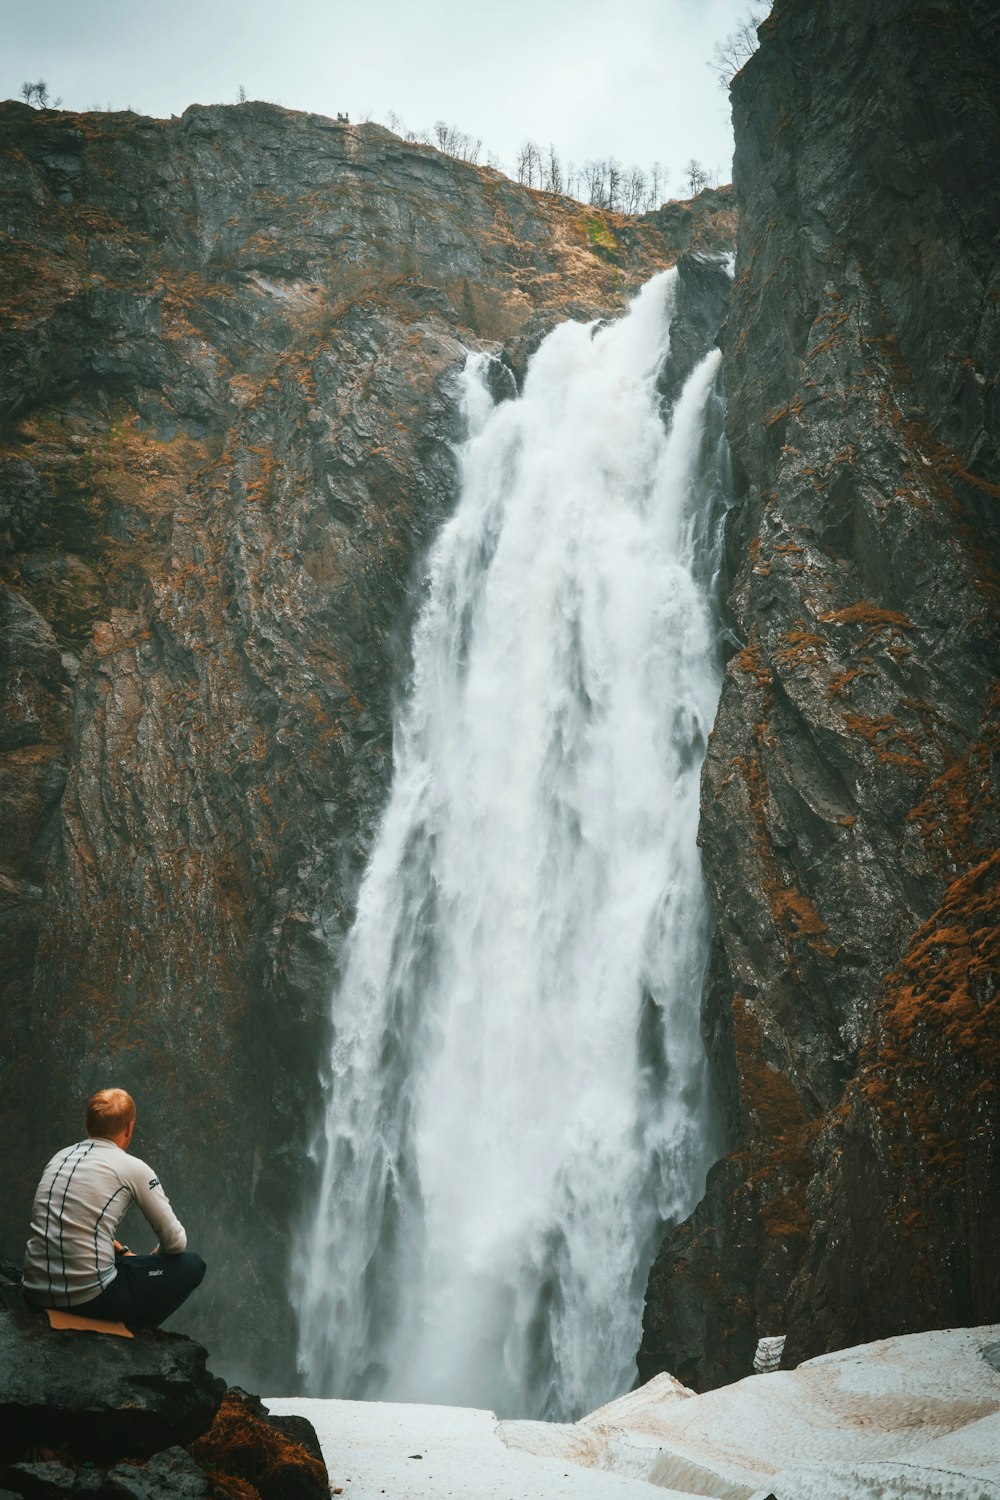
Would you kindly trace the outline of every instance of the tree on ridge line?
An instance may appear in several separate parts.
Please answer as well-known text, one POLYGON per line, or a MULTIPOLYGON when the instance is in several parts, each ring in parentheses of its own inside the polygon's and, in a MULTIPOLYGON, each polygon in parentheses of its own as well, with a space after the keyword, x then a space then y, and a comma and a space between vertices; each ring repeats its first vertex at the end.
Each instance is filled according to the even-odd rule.
POLYGON ((50 101, 49 96, 48 86, 45 80, 41 79, 36 82, 25 81, 21 87, 21 94, 24 100, 28 105, 41 109, 51 108, 56 109, 60 107, 63 99, 59 98, 50 101))

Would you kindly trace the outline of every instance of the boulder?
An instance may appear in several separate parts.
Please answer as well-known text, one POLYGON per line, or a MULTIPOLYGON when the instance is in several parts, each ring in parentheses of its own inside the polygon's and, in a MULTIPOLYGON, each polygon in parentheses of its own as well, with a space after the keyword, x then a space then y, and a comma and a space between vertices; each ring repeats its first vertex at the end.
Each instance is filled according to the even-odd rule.
POLYGON ((140 1331, 131 1341, 90 1332, 52 1331, 43 1312, 26 1307, 17 1288, 1 1286, 0 1301, 0 1459, 8 1464, 27 1456, 33 1448, 56 1450, 77 1460, 115 1461, 127 1458, 145 1458, 163 1449, 190 1443, 210 1427, 226 1390, 223 1382, 206 1370, 206 1350, 185 1336, 156 1330, 140 1331))
POLYGON ((106 1471, 90 1467, 79 1468, 54 1460, 13 1464, 7 1472, 8 1481, 15 1491, 0 1492, 0 1498, 15 1494, 23 1500, 83 1500, 88 1496, 98 1500, 207 1500, 212 1486, 204 1471, 184 1448, 174 1445, 153 1456, 146 1463, 122 1462, 106 1471))
POLYGON ((6 1476, 10 1484, 16 1486, 16 1490, 3 1493, 18 1493, 25 1500, 63 1500, 77 1489, 78 1476, 76 1470, 56 1460, 51 1459, 38 1462, 28 1462, 11 1465, 6 1476))
POLYGON ((120 1497, 120 1500, 205 1500, 210 1492, 210 1483, 201 1467, 183 1447, 173 1446, 157 1454, 142 1465, 118 1464, 108 1472, 102 1498, 120 1497))

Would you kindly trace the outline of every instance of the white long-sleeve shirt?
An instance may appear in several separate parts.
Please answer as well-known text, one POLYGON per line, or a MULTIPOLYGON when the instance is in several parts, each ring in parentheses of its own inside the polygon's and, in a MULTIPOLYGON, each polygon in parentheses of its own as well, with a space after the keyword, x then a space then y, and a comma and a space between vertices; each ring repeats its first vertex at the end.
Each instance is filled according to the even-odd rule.
POLYGON ((177 1219, 155 1173, 145 1162, 126 1153, 111 1140, 89 1137, 55 1154, 44 1170, 35 1197, 24 1266, 24 1292, 29 1301, 41 1306, 76 1306, 96 1297, 117 1275, 113 1243, 119 1223, 132 1203, 136 1203, 158 1236, 161 1250, 170 1254, 186 1248, 186 1231, 177 1219))

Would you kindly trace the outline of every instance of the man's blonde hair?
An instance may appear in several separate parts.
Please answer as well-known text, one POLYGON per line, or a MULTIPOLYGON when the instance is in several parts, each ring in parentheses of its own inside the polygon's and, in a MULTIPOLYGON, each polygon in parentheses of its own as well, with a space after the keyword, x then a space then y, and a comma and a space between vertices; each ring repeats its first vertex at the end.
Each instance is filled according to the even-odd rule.
POLYGON ((136 1109, 132 1096, 120 1088, 108 1088, 95 1093, 88 1102, 86 1116, 86 1129, 89 1136, 99 1138, 114 1138, 135 1119, 136 1109))

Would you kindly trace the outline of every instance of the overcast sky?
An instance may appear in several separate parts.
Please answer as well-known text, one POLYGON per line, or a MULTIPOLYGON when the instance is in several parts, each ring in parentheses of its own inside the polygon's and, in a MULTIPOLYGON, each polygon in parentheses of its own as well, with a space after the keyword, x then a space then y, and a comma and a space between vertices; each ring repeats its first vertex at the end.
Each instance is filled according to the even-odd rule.
POLYGON ((249 97, 273 100, 291 108, 387 121, 393 110, 411 130, 429 129, 440 118, 477 137, 510 170, 522 139, 555 144, 566 161, 613 155, 625 165, 664 163, 670 193, 680 192, 683 166, 692 156, 729 181, 732 150, 728 98, 707 66, 714 42, 725 37, 748 8, 745 0, 424 0, 199 0, 0 0, 0 97, 17 97, 23 81, 43 78, 67 108, 126 107, 157 116, 180 114, 189 103, 234 102, 241 84, 249 97))

